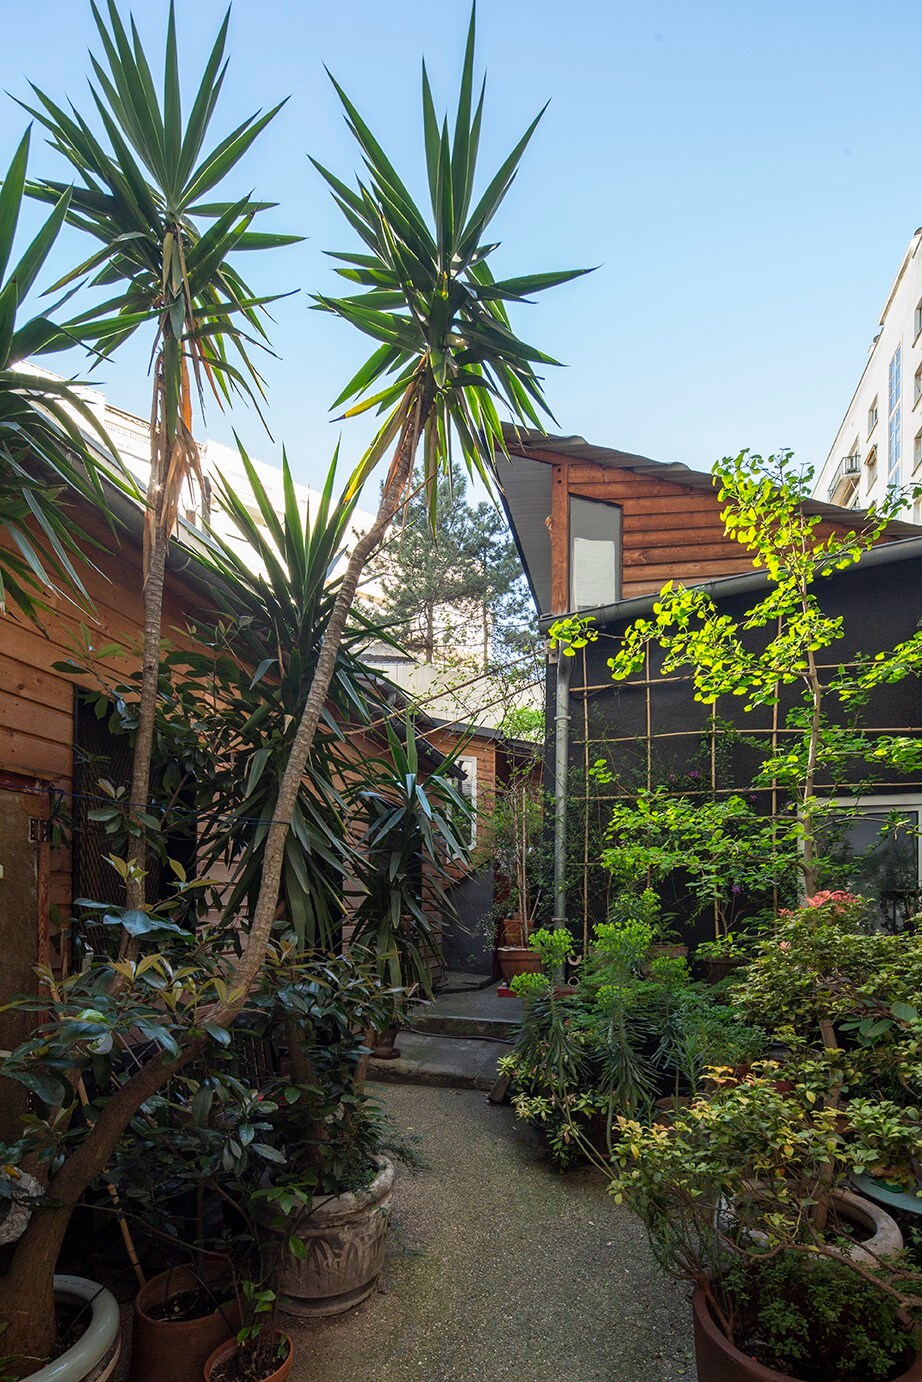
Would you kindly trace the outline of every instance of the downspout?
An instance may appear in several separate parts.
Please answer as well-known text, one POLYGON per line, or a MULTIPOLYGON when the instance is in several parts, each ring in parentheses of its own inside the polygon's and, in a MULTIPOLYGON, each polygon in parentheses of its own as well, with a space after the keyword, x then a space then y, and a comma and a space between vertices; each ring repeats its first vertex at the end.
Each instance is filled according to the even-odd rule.
POLYGON ((570 675, 574 659, 564 655, 562 644, 558 650, 556 687, 554 785, 554 909, 552 924, 553 928, 565 927, 567 923, 567 799, 569 752, 570 690, 570 675))

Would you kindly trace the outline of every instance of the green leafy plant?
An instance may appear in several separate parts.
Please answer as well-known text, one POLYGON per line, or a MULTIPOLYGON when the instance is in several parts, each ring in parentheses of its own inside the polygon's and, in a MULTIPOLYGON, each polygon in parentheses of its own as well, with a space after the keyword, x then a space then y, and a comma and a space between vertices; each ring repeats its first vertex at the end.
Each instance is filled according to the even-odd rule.
POLYGON ((447 756, 425 777, 421 771, 420 750, 412 717, 408 715, 400 735, 389 722, 385 727, 387 755, 364 765, 362 776, 348 795, 360 833, 357 843, 356 873, 362 894, 353 914, 352 947, 373 955, 381 981, 391 987, 431 994, 432 966, 440 957, 437 940, 439 922, 454 916, 454 905, 447 889, 452 879, 451 869, 469 860, 471 806, 452 777, 456 755, 447 756))
POLYGON ((43 313, 17 324, 18 314, 41 273, 67 216, 72 196, 70 188, 59 188, 50 216, 17 260, 12 258, 24 197, 30 141, 28 131, 18 146, 0 189, 0 529, 11 541, 0 546, 0 616, 14 606, 29 619, 40 622, 42 597, 58 589, 86 603, 89 599, 78 568, 87 561, 92 543, 67 511, 67 495, 76 493, 106 512, 103 477, 122 490, 131 489, 101 425, 70 384, 23 365, 25 358, 40 356, 73 344, 67 330, 43 313))
MULTIPOLYGON (((145 640, 131 794, 136 823, 129 856, 138 866, 130 883, 129 906, 143 906, 145 831, 154 730, 166 557, 184 483, 195 480, 204 488, 193 428, 193 393, 203 407, 206 388, 219 406, 237 397, 257 402, 263 395, 263 382, 251 356, 252 345, 268 347, 264 316, 269 297, 257 297, 228 258, 239 250, 260 251, 292 243, 301 237, 251 231, 251 224, 269 205, 246 195, 226 201, 208 202, 281 107, 250 117, 211 148, 205 144, 226 74, 225 50, 229 15, 222 22, 188 115, 183 117, 178 44, 173 6, 169 10, 161 97, 155 89, 149 63, 133 21, 128 32, 113 0, 108 0, 106 18, 93 6, 102 59, 92 58, 95 81, 90 83, 100 134, 72 107, 70 113, 35 86, 35 104, 24 107, 48 133, 50 146, 64 159, 76 181, 63 202, 64 219, 97 242, 96 250, 54 284, 55 289, 103 290, 103 300, 72 319, 68 331, 108 355, 142 328, 152 328, 152 393, 150 474, 146 498, 144 557, 145 640)), ((68 184, 46 178, 28 185, 31 196, 58 204, 68 184)))
POLYGON ((826 614, 816 588, 825 579, 858 563, 912 496, 893 490, 849 531, 821 532, 822 518, 808 506, 813 471, 797 468, 789 451, 766 458, 745 452, 713 466, 725 532, 749 551, 754 566, 765 569, 770 589, 737 619, 723 611, 706 590, 666 583, 651 614, 630 624, 609 664, 614 680, 621 681, 640 671, 651 646, 660 649, 662 674, 690 674, 696 702, 715 707, 722 697, 736 697, 744 711, 777 704, 786 687, 799 694, 787 714, 782 747, 764 757, 758 779, 761 786, 774 784, 788 794, 793 813, 772 823, 778 833, 769 852, 786 869, 798 869, 805 896, 816 892, 821 876, 820 824, 828 813, 818 789, 821 780, 835 781, 859 759, 871 767, 885 763, 906 772, 918 761, 919 743, 913 748, 905 736, 863 731, 856 717, 877 686, 897 682, 914 673, 922 660, 922 638, 918 635, 896 648, 823 677, 818 654, 833 647, 844 635, 843 617, 826 614))

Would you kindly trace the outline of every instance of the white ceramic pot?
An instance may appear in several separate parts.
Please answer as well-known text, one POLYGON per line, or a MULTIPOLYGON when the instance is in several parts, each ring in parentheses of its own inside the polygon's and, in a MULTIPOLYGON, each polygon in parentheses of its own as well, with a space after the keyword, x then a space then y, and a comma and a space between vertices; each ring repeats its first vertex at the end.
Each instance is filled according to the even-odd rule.
POLYGON ((23 1382, 107 1382, 114 1373, 120 1353, 120 1319, 118 1305, 112 1293, 97 1283, 84 1278, 58 1274, 54 1278, 55 1299, 63 1301, 89 1305, 90 1319, 86 1330, 74 1345, 52 1362, 26 1378, 23 1382))

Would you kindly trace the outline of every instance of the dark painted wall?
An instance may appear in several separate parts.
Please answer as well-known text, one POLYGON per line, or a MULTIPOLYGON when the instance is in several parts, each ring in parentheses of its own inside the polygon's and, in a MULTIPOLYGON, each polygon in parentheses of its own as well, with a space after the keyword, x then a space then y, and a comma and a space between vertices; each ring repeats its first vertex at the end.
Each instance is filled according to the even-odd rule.
MULTIPOLYGON (((572 675, 573 691, 571 695, 571 771, 581 775, 587 758, 585 726, 588 717, 588 762, 605 757, 621 778, 642 787, 647 780, 647 695, 642 676, 625 683, 612 683, 607 661, 627 623, 606 625, 599 638, 576 657, 572 675)), ((915 634, 922 618, 922 557, 879 566, 859 566, 817 582, 814 588, 826 612, 844 619, 844 637, 818 659, 826 664, 886 650, 915 634)), ((650 703, 652 781, 690 790, 710 785, 710 756, 705 746, 711 710, 695 702, 689 680, 656 682, 660 669, 659 653, 653 649, 650 703)), ((863 713, 862 722, 867 728, 922 734, 922 692, 918 678, 910 677, 897 685, 878 689, 863 713)), ((750 794, 752 778, 763 756, 758 748, 740 744, 718 748, 717 787, 750 794)), ((720 719, 733 722, 744 733, 772 729, 771 707, 745 714, 733 697, 724 697, 716 706, 720 719)), ((922 788, 922 778, 855 764, 854 780, 865 785, 873 778, 882 794, 922 788)), ((759 592, 722 599, 719 607, 736 618, 757 601, 759 592)), ((552 770, 555 669, 548 667, 548 760, 552 770)), ((602 871, 593 863, 593 914, 601 920, 602 871)), ((680 888, 672 901, 686 930, 689 926, 687 898, 680 888)), ((750 796, 757 809, 771 810, 769 792, 750 796)), ((787 692, 779 708, 779 724, 796 696, 787 692)), ((700 939, 711 932, 707 918, 692 928, 700 939)), ((570 898, 570 915, 582 912, 581 898, 570 898)), ((766 755, 771 738, 765 734, 766 755)))

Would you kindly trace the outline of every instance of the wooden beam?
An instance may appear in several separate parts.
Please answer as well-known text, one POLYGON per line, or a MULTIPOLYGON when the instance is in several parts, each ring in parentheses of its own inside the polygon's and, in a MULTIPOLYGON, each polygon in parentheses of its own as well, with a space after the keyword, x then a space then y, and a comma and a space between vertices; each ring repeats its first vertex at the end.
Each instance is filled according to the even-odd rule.
POLYGON ((551 598, 552 612, 556 614, 566 613, 569 606, 569 490, 568 479, 569 465, 556 463, 553 467, 552 478, 550 527, 551 537, 551 598))

